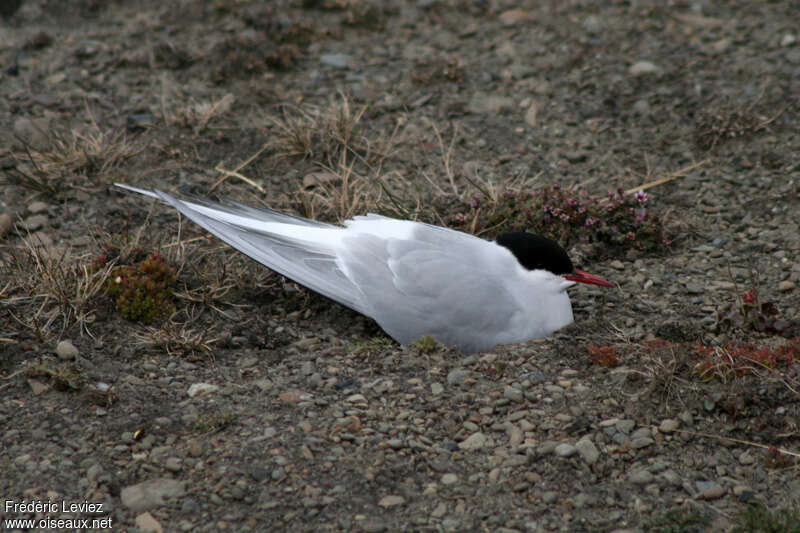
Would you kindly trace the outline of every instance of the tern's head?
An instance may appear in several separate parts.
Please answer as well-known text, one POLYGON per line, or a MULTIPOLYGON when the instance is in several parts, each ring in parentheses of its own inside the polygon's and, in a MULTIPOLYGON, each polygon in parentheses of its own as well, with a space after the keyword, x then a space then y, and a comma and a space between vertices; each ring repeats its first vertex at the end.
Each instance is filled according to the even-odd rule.
POLYGON ((615 287, 612 283, 599 276, 594 275, 575 268, 564 248, 553 240, 526 232, 513 232, 498 236, 496 243, 510 250, 522 267, 530 271, 541 270, 551 274, 559 279, 564 290, 576 282, 607 287, 615 287))

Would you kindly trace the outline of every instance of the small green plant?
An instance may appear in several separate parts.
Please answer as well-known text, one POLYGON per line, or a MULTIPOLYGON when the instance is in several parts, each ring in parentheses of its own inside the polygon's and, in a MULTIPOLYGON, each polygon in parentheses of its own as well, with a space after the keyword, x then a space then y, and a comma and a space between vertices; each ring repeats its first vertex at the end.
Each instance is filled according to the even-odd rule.
POLYGON ((218 433, 235 421, 237 417, 236 413, 224 411, 201 414, 191 425, 193 431, 204 434, 218 433))
POLYGON ((508 365, 503 361, 496 360, 491 362, 483 361, 476 367, 476 370, 481 373, 486 377, 490 379, 501 379, 504 375, 508 365))
POLYGON ((366 341, 361 341, 357 343, 350 349, 350 353, 360 358, 364 358, 365 359, 385 350, 395 347, 394 341, 389 338, 384 336, 374 337, 366 341))
POLYGON ((752 105, 748 106, 729 104, 703 110, 697 114, 694 124, 694 140, 698 147, 709 151, 725 140, 748 137, 765 129, 771 121, 755 114, 752 105))
POLYGON ((343 12, 345 17, 343 22, 351 26, 371 30, 381 30, 384 26, 386 17, 378 3, 367 0, 321 0, 320 7, 330 10, 334 10, 343 12))
POLYGON ((260 74, 269 69, 278 70, 290 70, 295 66, 302 53, 299 47, 291 43, 284 43, 268 41, 261 47, 255 40, 240 36, 235 36, 218 44, 214 50, 213 57, 217 58, 216 66, 211 69, 211 80, 217 84, 222 84, 231 79, 246 79, 260 74))
MULTIPOLYGON (((149 323, 158 318, 169 316, 174 310, 172 286, 176 280, 176 274, 174 268, 167 264, 159 253, 152 253, 139 260, 145 251, 135 248, 128 256, 133 259, 132 264, 117 265, 111 272, 105 285, 106 294, 114 299, 118 310, 128 319, 149 323)), ((93 260, 92 268, 99 268, 115 258, 119 259, 119 249, 112 245, 107 245, 99 256, 93 260)))
POLYGON ((732 532, 735 533, 800 533, 800 512, 796 509, 783 509, 771 510, 763 504, 758 503, 749 505, 741 510, 737 518, 737 523, 732 532))
POLYGON ((51 379, 54 389, 62 391, 76 391, 81 389, 86 381, 85 376, 78 371, 66 366, 53 367, 45 363, 36 363, 31 365, 26 368, 24 374, 28 377, 46 377, 51 379))
POLYGON ((442 58, 436 59, 426 58, 416 62, 411 79, 415 84, 426 86, 432 86, 440 83, 455 82, 461 82, 464 80, 465 70, 464 63, 460 57, 456 56, 452 56, 447 59, 442 58))
POLYGON ((435 340, 432 336, 426 335, 417 340, 412 343, 412 346, 424 354, 428 354, 436 351, 442 348, 442 345, 435 340))
POLYGON ((525 191, 507 190, 497 194, 483 193, 472 198, 469 212, 456 215, 454 223, 460 229, 474 233, 495 235, 512 231, 530 231, 553 239, 565 246, 577 243, 596 243, 648 251, 660 250, 670 244, 663 220, 649 207, 650 197, 643 191, 628 196, 620 190, 603 198, 586 193, 563 188, 557 185, 525 191))
POLYGON ((770 301, 762 301, 756 288, 750 288, 741 298, 718 312, 716 328, 718 332, 733 329, 751 329, 756 331, 781 335, 785 336, 791 327, 791 323, 782 317, 779 309, 775 303, 770 301))
POLYGON ((652 519, 648 524, 646 530, 661 533, 702 533, 706 532, 710 523, 710 519, 697 511, 678 508, 674 508, 667 511, 652 519))
POLYGON ((764 463, 767 468, 776 469, 786 468, 791 466, 792 462, 791 458, 776 447, 771 445, 767 449, 764 460, 764 463))

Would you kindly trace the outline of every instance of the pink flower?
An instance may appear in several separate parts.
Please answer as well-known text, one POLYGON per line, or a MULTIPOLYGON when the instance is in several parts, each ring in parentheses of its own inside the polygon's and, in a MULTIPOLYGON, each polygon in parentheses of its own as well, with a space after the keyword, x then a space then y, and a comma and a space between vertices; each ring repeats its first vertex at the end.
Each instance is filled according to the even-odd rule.
POLYGON ((635 192, 635 199, 640 203, 638 204, 642 205, 646 204, 648 200, 648 196, 647 195, 644 191, 640 189, 636 194, 635 192))
POLYGON ((756 298, 755 291, 754 289, 750 289, 745 293, 743 298, 745 303, 753 305, 754 303, 755 305, 756 298))

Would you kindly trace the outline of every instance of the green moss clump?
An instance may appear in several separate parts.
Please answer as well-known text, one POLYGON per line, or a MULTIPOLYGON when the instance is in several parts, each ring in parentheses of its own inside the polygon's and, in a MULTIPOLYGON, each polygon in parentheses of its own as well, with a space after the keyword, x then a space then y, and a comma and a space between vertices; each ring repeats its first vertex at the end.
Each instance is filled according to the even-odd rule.
POLYGON ((112 272, 106 285, 106 293, 115 300, 118 310, 128 319, 149 323, 158 318, 169 316, 175 309, 173 298, 172 286, 176 280, 176 274, 173 268, 165 262, 162 256, 157 253, 153 253, 137 264, 118 266, 112 272))

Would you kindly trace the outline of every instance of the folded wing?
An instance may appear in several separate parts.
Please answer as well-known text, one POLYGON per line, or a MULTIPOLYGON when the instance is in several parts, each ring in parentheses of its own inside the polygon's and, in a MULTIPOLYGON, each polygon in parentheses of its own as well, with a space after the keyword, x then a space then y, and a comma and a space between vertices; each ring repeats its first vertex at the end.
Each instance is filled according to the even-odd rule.
POLYGON ((499 281, 500 277, 486 275, 487 268, 502 269, 503 265, 488 265, 480 247, 492 244, 472 236, 418 223, 411 239, 384 239, 371 235, 360 234, 346 237, 339 253, 342 269, 356 283, 364 297, 365 313, 372 317, 390 335, 403 345, 429 334, 444 345, 457 347, 465 352, 474 352, 488 349, 497 343, 495 333, 503 331, 519 308, 515 299, 499 281))
POLYGON ((359 312, 365 312, 360 302, 360 292, 339 267, 334 244, 340 240, 343 228, 276 212, 268 209, 261 209, 233 202, 228 206, 204 198, 192 197, 185 200, 174 197, 161 191, 149 191, 125 186, 124 188, 159 199, 172 206, 188 218, 229 245, 262 264, 296 282, 359 312))

